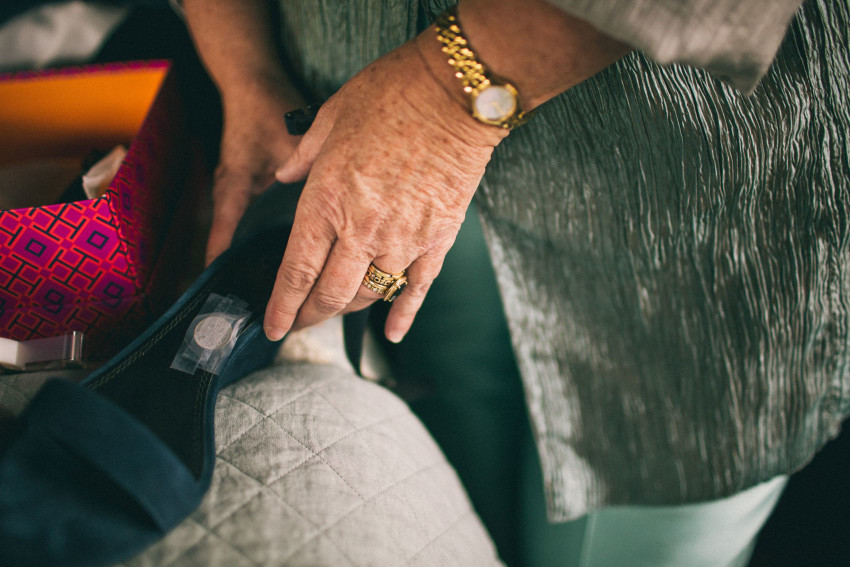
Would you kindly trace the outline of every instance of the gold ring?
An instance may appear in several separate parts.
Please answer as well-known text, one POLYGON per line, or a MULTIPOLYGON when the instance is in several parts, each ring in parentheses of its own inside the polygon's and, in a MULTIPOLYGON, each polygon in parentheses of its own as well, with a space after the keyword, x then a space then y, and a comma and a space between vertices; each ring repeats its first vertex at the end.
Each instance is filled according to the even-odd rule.
POLYGON ((405 270, 395 274, 386 272, 377 268, 374 264, 370 264, 364 277, 362 283, 366 288, 383 296, 383 300, 387 302, 392 302, 400 295, 408 283, 405 270))

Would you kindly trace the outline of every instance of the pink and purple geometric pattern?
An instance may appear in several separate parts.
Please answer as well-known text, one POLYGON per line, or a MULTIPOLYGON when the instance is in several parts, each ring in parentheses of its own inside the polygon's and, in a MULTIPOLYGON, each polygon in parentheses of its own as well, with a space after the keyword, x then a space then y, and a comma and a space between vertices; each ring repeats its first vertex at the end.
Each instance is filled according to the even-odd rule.
POLYGON ((67 330, 67 325, 84 326, 86 331, 126 313, 143 286, 138 280, 139 269, 129 263, 126 247, 121 246, 119 226, 120 220, 113 217, 108 202, 110 195, 99 199, 27 209, 0 212, 0 324, 6 337, 22 340, 58 334, 67 330))

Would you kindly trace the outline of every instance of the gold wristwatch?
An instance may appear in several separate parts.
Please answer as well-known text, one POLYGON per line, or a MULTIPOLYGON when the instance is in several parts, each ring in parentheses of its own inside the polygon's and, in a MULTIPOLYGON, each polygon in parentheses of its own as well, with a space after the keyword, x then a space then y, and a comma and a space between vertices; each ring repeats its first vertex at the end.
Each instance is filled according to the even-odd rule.
POLYGON ((493 75, 480 61, 464 35, 457 14, 457 6, 452 6, 440 15, 435 22, 438 40, 442 45, 442 51, 448 55, 448 62, 455 71, 455 75, 461 82, 468 99, 471 113, 475 118, 483 123, 509 129, 524 124, 532 117, 533 111, 523 112, 520 106, 518 91, 514 85, 493 75))

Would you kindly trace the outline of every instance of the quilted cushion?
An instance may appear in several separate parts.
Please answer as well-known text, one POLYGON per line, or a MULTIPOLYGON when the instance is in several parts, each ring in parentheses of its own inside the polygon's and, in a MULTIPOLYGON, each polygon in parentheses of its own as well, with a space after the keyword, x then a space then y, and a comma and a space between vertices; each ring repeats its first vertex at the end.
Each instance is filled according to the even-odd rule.
MULTIPOLYGON (((216 409, 217 461, 211 488, 199 509, 156 545, 124 564, 128 567, 285 565, 290 566, 392 566, 396 565, 447 566, 486 566, 500 564, 491 541, 471 507, 455 473, 425 429, 399 398, 379 385, 360 378, 343 365, 289 361, 258 371, 221 392, 216 409)), ((42 381, 40 376, 0 376, 0 404, 16 414, 42 381)))

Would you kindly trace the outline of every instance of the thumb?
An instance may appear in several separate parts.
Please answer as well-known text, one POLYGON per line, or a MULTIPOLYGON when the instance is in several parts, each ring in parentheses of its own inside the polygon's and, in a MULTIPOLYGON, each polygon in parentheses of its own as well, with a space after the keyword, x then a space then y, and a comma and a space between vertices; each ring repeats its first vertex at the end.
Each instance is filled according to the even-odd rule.
POLYGON ((333 123, 326 113, 320 111, 314 123, 303 137, 297 147, 281 167, 276 170, 275 178, 282 183, 293 183, 305 179, 309 173, 314 163, 332 128, 333 123))

